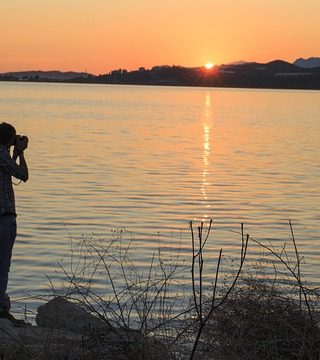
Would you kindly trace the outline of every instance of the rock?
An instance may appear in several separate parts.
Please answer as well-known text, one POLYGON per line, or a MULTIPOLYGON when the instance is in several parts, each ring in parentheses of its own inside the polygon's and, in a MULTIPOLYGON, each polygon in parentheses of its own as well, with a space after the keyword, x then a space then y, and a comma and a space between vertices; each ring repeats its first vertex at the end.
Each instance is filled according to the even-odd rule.
POLYGON ((36 322, 38 326, 46 327, 48 328, 65 329, 79 333, 88 334, 97 329, 109 328, 111 325, 88 312, 78 305, 69 301, 62 297, 57 297, 38 308, 38 313, 36 317, 36 322))
POLYGON ((52 329, 36 326, 31 327, 21 328, 17 328, 17 332, 21 341, 26 345, 31 345, 44 344, 50 342, 51 345, 59 345, 63 344, 76 346, 82 343, 87 337, 84 335, 66 330, 56 329, 52 329))
POLYGON ((18 340, 19 334, 17 328, 14 327, 10 320, 6 319, 0 319, 0 344, 15 342, 17 338, 18 340))
POLYGON ((19 327, 15 327, 8 319, 0 319, 0 359, 34 359, 79 360, 86 351, 83 344, 88 339, 85 335, 73 332, 67 330, 53 329, 35 326, 19 327))
POLYGON ((138 360, 142 359, 155 360, 169 359, 168 350, 164 343, 152 337, 144 336, 140 331, 122 327, 113 327, 109 323, 91 314, 80 306, 61 297, 57 297, 38 308, 38 314, 36 318, 37 326, 29 326, 17 329, 9 320, 4 319, 0 320, 0 358, 10 358, 13 350, 16 359, 25 359, 28 353, 28 358, 32 359, 79 360, 99 359, 110 360, 138 360))

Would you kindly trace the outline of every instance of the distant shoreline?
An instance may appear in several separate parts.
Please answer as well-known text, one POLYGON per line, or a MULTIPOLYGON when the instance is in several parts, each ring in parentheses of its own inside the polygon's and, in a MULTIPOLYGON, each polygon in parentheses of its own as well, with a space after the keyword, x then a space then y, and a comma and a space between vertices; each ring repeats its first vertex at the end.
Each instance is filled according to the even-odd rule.
POLYGON ((0 81, 38 82, 53 83, 73 83, 96 84, 136 85, 151 86, 176 86, 199 87, 222 88, 278 89, 289 90, 320 90, 320 67, 308 68, 301 67, 281 60, 277 60, 266 64, 254 63, 245 63, 216 66, 209 69, 202 67, 188 68, 180 66, 156 66, 151 69, 139 68, 138 70, 128 71, 124 69, 114 70, 106 74, 100 75, 95 75, 87 73, 52 71, 31 71, 13 72, 0 74, 0 81))
POLYGON ((51 84, 76 84, 109 85, 116 85, 143 86, 158 87, 156 86, 167 87, 182 87, 207 88, 236 89, 269 90, 280 90, 315 91, 319 91, 320 87, 309 87, 305 86, 299 87, 282 87, 260 86, 246 86, 224 85, 205 85, 183 84, 177 84, 151 83, 125 83, 121 82, 117 83, 115 82, 85 81, 74 81, 44 80, 8 80, 0 79, 0 82, 30 83, 51 84))

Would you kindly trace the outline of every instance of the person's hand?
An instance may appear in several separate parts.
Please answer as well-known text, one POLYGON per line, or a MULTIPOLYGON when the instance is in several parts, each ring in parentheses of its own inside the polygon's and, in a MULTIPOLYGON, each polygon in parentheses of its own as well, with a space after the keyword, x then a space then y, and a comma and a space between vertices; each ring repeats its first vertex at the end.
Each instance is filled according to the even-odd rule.
POLYGON ((14 153, 19 154, 23 153, 24 150, 27 149, 28 145, 28 140, 27 136, 18 136, 16 139, 14 149, 14 153))

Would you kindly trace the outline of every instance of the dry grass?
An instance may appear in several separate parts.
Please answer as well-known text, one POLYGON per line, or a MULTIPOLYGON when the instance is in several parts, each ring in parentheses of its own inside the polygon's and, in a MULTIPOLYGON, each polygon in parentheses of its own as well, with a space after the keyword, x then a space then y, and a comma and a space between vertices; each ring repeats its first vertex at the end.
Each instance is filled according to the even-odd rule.
POLYGON ((316 321, 319 316, 317 309, 313 309, 311 318, 308 308, 304 306, 300 306, 300 302, 289 295, 287 287, 282 288, 280 284, 271 285, 255 280, 251 280, 247 283, 239 285, 226 301, 223 306, 218 309, 210 319, 203 336, 203 351, 205 359, 226 360, 254 360, 258 359, 263 360, 316 360, 320 358, 320 333, 316 321))
MULTIPOLYGON (((115 237, 110 243, 92 238, 83 240, 71 248, 70 265, 60 265, 65 282, 64 292, 65 297, 78 303, 91 313, 118 329, 116 333, 121 335, 117 342, 120 350, 112 353, 105 341, 105 334, 94 333, 88 343, 96 350, 90 354, 97 359, 144 359, 191 360, 195 359, 212 360, 320 360, 319 297, 316 292, 308 289, 303 280, 300 257, 290 221, 291 251, 286 244, 277 251, 270 243, 267 247, 244 233, 243 225, 241 225, 238 267, 229 273, 227 284, 222 280, 221 267, 224 260, 222 248, 217 256, 216 269, 212 274, 212 288, 205 288, 203 279, 207 276, 205 263, 215 255, 204 252, 206 243, 210 240, 211 223, 206 230, 202 223, 195 232, 191 224, 192 243, 191 241, 192 258, 188 270, 190 277, 189 293, 182 299, 174 298, 172 288, 180 285, 176 278, 181 268, 179 261, 167 262, 156 251, 152 259, 148 271, 143 274, 138 271, 130 256, 131 241, 127 246, 121 245, 121 239, 115 237), (260 246, 274 272, 274 277, 257 275, 252 276, 252 272, 244 271, 247 249, 252 245, 260 246), (277 281, 285 277, 287 282, 277 281), (101 276, 105 289, 101 287, 101 276)), ((88 348, 83 348, 84 356, 80 359, 87 359, 88 348)), ((57 293, 54 283, 51 282, 53 295, 57 293)))

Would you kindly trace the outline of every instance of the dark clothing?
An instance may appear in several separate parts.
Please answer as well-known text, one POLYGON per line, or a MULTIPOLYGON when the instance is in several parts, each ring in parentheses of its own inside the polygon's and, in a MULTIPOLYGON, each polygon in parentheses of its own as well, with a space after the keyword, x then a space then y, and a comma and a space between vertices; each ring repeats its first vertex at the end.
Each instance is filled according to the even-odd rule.
POLYGON ((11 157, 8 148, 4 145, 0 144, 0 310, 10 308, 10 299, 6 293, 8 281, 8 276, 10 268, 12 254, 12 250, 16 236, 16 215, 15 200, 12 182, 12 176, 18 179, 25 181, 27 180, 27 175, 15 161, 11 157))
POLYGON ((9 151, 6 146, 0 144, 0 215, 5 213, 9 213, 16 214, 15 205, 15 201, 13 188, 12 183, 12 176, 16 178, 24 181, 26 180, 26 176, 19 166, 11 157, 9 151))
POLYGON ((0 216, 0 309, 10 310, 10 298, 6 293, 8 282, 8 278, 11 262, 12 250, 16 236, 17 227, 16 226, 16 219, 14 215, 10 215, 6 216, 0 216))

